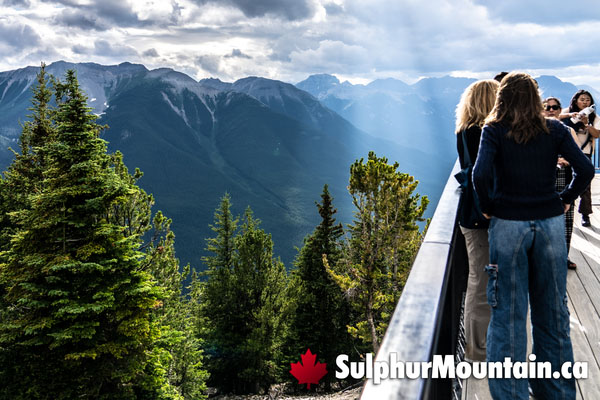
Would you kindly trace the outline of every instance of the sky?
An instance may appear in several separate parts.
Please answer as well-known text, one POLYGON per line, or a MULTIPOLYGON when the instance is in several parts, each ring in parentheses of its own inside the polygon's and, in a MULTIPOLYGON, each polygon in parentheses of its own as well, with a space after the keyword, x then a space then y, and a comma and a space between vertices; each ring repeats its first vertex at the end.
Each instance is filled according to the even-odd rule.
POLYGON ((0 72, 60 60, 114 65, 125 61, 144 64, 149 69, 169 67, 198 79, 213 77, 229 82, 248 76, 258 76, 296 83, 312 74, 328 73, 353 83, 366 83, 379 78, 395 78, 411 84, 422 77, 447 75, 478 78, 490 78, 500 71, 520 70, 536 76, 547 74, 575 84, 586 84, 600 90, 600 53, 595 32, 600 31, 600 8, 595 0, 572 1, 538 0, 207 0, 0 0, 0 72))

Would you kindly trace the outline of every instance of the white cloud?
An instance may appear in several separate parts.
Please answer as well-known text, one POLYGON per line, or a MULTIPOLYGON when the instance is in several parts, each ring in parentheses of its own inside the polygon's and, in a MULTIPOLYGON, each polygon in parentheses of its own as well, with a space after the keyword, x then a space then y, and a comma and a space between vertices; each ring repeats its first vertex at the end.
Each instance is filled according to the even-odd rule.
POLYGON ((325 72, 347 77, 354 81, 397 76, 409 81, 425 75, 438 76, 451 73, 477 77, 503 70, 543 71, 561 77, 594 81, 599 74, 592 33, 600 29, 600 10, 592 0, 583 0, 582 7, 566 7, 562 1, 550 0, 542 2, 463 0, 405 0, 401 2, 394 0, 258 0, 251 2, 239 0, 28 0, 29 7, 17 6, 15 1, 3 0, 0 9, 0 70, 20 68, 32 60, 31 54, 52 56, 74 62, 88 61, 117 64, 125 61, 145 63, 149 68, 168 67, 194 74, 195 79, 212 76, 231 81, 251 74, 294 82, 305 79, 309 74, 325 72), (554 16, 563 13, 565 22, 554 16))

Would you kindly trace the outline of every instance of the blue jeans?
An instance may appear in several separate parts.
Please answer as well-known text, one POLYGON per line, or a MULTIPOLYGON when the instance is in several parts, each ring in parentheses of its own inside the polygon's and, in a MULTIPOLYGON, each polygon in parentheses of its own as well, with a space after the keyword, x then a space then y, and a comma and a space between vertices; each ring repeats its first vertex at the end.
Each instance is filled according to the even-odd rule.
MULTIPOLYGON (((532 221, 515 221, 492 218, 489 229, 490 264, 486 269, 489 275, 487 293, 492 312, 487 337, 487 361, 493 362, 498 361, 503 362, 505 357, 510 357, 512 361, 527 361, 527 338, 526 325, 528 298, 531 304, 533 351, 538 362, 550 361, 553 371, 559 371, 564 362, 573 361, 572 346, 569 333, 569 312, 567 306, 566 291, 567 255, 565 237, 564 216, 532 221)), ((529 384, 538 399, 575 399, 575 379, 551 379, 530 379, 529 384)), ((528 379, 489 379, 490 392, 495 400, 514 399, 528 400, 528 379)))

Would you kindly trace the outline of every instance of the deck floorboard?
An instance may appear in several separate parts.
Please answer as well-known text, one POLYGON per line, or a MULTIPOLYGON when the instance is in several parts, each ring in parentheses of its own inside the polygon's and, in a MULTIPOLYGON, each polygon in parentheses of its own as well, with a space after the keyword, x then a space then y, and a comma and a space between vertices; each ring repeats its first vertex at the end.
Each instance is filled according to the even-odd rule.
MULTIPOLYGON (((592 185, 592 200, 594 212, 591 217, 592 227, 581 227, 581 215, 575 211, 574 229, 569 258, 577 264, 577 269, 569 271, 567 277, 567 292, 571 317, 570 327, 575 361, 584 361, 588 363, 589 378, 577 380, 577 399, 586 400, 593 400, 600 399, 600 174, 597 174, 592 185)), ((462 400, 486 400, 491 399, 485 380, 477 380, 471 377, 463 385, 462 400)))

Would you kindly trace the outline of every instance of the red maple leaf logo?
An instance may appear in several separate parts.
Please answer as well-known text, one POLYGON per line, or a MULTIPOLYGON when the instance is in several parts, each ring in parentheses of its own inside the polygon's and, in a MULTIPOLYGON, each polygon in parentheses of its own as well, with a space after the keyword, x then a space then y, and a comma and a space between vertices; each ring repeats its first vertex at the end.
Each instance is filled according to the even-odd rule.
POLYGON ((318 384, 322 377, 327 374, 326 363, 316 362, 316 354, 312 354, 309 348, 304 354, 301 354, 301 361, 303 362, 290 363, 291 368, 290 373, 297 379, 299 384, 307 383, 307 388, 310 389, 310 384, 318 384))

